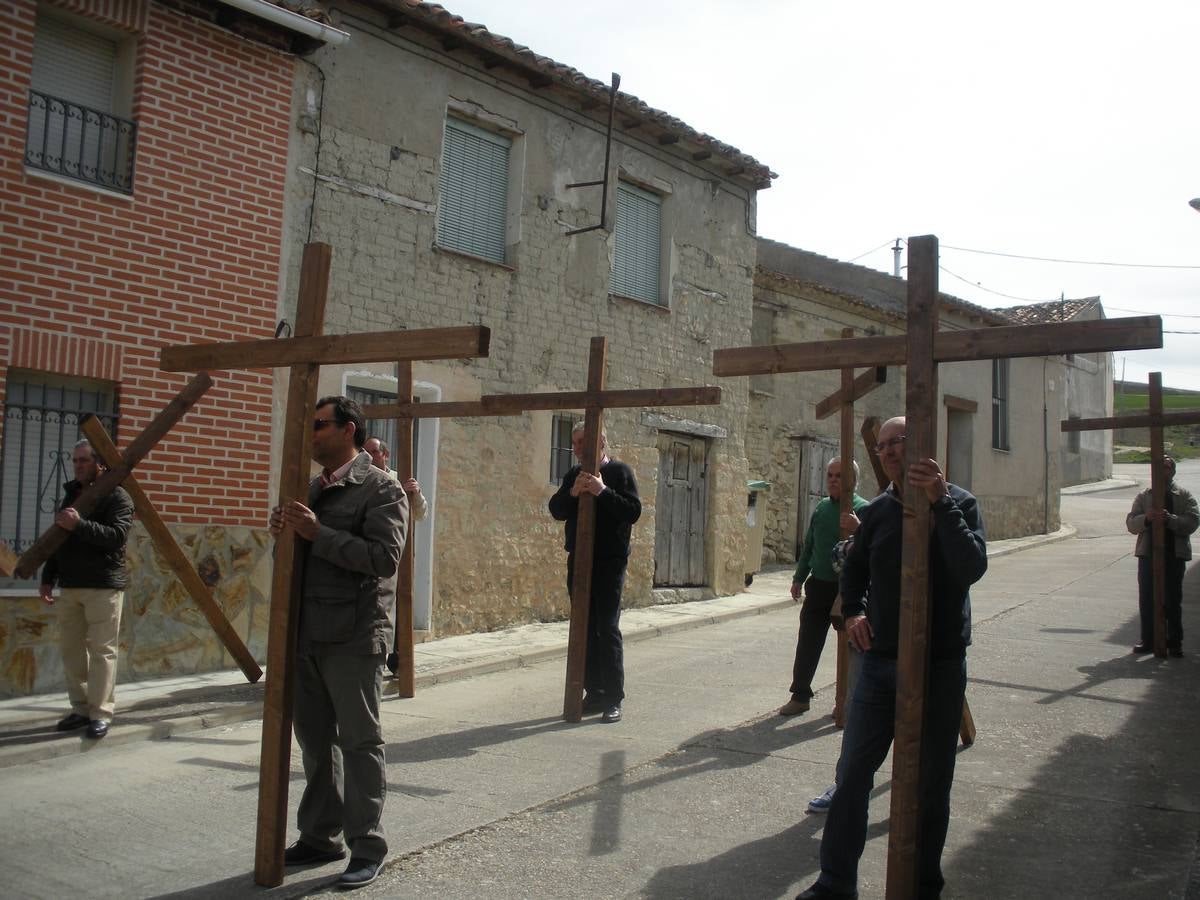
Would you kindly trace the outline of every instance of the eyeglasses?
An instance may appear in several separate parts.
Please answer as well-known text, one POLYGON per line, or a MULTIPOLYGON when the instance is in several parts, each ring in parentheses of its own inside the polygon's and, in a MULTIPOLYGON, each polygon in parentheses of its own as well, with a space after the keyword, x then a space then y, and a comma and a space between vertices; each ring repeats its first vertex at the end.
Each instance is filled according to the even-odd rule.
POLYGON ((313 431, 319 431, 329 425, 337 425, 339 424, 336 419, 315 419, 313 423, 313 431))
POLYGON ((880 442, 875 445, 874 449, 877 454, 882 454, 892 447, 898 446, 906 441, 908 435, 904 434, 892 438, 887 441, 880 442))

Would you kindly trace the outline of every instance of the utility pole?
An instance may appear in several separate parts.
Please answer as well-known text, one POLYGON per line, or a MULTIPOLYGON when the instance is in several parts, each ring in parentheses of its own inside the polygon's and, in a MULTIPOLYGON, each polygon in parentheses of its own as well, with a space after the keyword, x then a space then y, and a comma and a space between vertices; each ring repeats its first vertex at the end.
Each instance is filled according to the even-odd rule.
POLYGON ((894 263, 894 269, 893 273, 895 277, 900 277, 901 273, 901 266, 900 262, 901 250, 901 242, 900 238, 897 238, 893 247, 894 263))

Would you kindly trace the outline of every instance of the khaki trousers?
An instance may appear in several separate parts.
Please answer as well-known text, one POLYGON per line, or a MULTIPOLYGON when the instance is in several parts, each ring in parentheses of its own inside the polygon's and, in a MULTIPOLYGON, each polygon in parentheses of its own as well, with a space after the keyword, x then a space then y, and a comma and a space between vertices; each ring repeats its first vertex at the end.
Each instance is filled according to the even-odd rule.
POLYGON ((67 690, 73 713, 108 722, 113 720, 118 639, 124 592, 110 588, 62 588, 55 604, 59 626, 60 647, 67 690))

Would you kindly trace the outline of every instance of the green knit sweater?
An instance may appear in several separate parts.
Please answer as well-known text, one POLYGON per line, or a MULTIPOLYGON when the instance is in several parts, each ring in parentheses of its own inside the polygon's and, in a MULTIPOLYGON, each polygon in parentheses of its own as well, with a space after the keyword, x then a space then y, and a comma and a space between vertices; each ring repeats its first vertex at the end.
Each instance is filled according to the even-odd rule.
MULTIPOLYGON (((840 538, 840 502, 827 497, 819 502, 814 510, 807 530, 803 549, 798 560, 793 581, 802 583, 810 573, 816 578, 826 581, 836 581, 837 577, 832 567, 832 548, 840 538)), ((869 501, 854 493, 851 506, 856 511, 867 505, 869 501)))

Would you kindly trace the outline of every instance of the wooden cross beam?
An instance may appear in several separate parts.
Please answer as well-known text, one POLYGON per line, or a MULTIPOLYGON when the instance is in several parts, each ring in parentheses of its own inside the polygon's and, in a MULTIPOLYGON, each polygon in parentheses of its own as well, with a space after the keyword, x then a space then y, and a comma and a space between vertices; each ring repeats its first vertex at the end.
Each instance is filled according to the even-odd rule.
MULTIPOLYGON (((214 368, 239 369, 290 366, 281 463, 279 503, 306 502, 309 482, 312 417, 320 365, 406 360, 473 358, 487 356, 491 332, 484 326, 322 336, 332 251, 328 244, 309 243, 305 248, 293 338, 287 339, 169 347, 160 352, 160 367, 168 371, 214 368)), ((294 659, 303 571, 296 565, 298 537, 289 532, 275 542, 258 805, 255 865, 255 881, 270 888, 282 883, 291 751, 291 727, 294 684, 294 659)))
MULTIPOLYGON (((222 643, 235 660, 249 682, 255 683, 262 677, 262 671, 189 559, 176 541, 149 498, 134 476, 130 474, 122 484, 131 496, 138 516, 159 552, 192 598, 222 643)), ((121 454, 97 418, 90 414, 81 421, 81 429, 104 464, 112 470, 124 463, 121 454)))
MULTIPOLYGON (((1165 505, 1166 484, 1163 430, 1166 425, 1200 425, 1200 411, 1162 412, 1162 372, 1151 372, 1149 376, 1149 413, 1099 418, 1066 420, 1061 423, 1062 432, 1073 432, 1138 427, 1149 427, 1151 454, 1151 490, 1153 509, 1162 510, 1165 505)), ((1154 656, 1165 658, 1168 654, 1165 613, 1165 589, 1166 583, 1165 560, 1166 536, 1164 522, 1160 519, 1152 522, 1152 563, 1154 618, 1154 656)))
MULTIPOLYGON (((603 411, 608 408, 629 408, 720 404, 720 387, 697 387, 613 390, 604 390, 607 348, 607 338, 599 336, 591 338, 587 387, 586 391, 483 395, 480 400, 425 403, 372 404, 362 407, 367 418, 395 418, 401 421, 419 418, 501 416, 518 415, 531 410, 585 410, 584 458, 580 462, 583 469, 594 474, 599 474, 600 442, 603 411)), ((576 524, 575 555, 563 715, 564 721, 577 722, 582 718, 583 682, 591 585, 595 516, 595 497, 585 493, 580 496, 576 524)), ((395 650, 403 668, 406 651, 411 660, 412 635, 410 627, 407 634, 408 647, 395 650)), ((412 600, 410 588, 407 600, 411 611, 412 600)), ((397 642, 403 637, 398 629, 397 642)))
MULTIPOLYGON (((95 510, 100 500, 112 493, 130 474, 133 469, 213 384, 212 379, 204 372, 199 372, 184 388, 147 426, 128 446, 122 455, 121 463, 100 474, 94 483, 84 489, 72 504, 82 518, 95 510)), ((20 556, 13 573, 20 578, 31 578, 37 571, 67 539, 69 532, 56 524, 51 526, 20 556)))
MULTIPOLYGON (((730 348, 714 351, 714 375, 726 376, 821 370, 854 366, 907 365, 905 454, 908 461, 936 457, 937 364, 941 362, 1045 356, 1059 354, 1162 347, 1161 318, 1157 316, 939 332, 937 322, 937 238, 926 236, 909 238, 908 318, 905 335, 759 347, 730 348)), ((922 493, 904 491, 900 624, 887 888, 888 900, 909 900, 917 895, 917 859, 919 778, 929 649, 929 569, 928 546, 930 511, 922 493)))
MULTIPOLYGON (((406 543, 399 565, 396 592, 396 607, 393 649, 396 665, 395 672, 399 696, 403 698, 415 697, 415 666, 413 624, 415 557, 413 544, 415 521, 410 511, 406 543)), ((413 417, 405 417, 397 420, 395 444, 395 471, 402 482, 413 475, 413 417)), ((399 362, 397 366, 397 400, 403 397, 406 403, 411 403, 413 398, 413 375, 411 362, 399 362)))

